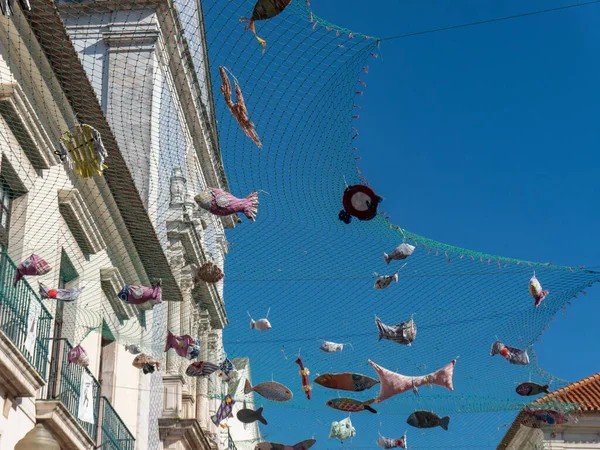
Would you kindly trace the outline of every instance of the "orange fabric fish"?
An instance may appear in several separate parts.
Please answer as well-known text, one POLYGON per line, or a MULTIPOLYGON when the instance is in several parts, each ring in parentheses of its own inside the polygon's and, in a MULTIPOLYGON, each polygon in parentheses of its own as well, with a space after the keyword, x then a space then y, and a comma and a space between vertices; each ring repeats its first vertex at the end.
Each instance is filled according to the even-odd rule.
POLYGON ((264 20, 273 18, 282 12, 291 2, 291 0, 258 0, 255 6, 251 18, 241 18, 240 22, 247 22, 246 30, 251 29, 257 39, 263 47, 263 53, 266 46, 266 41, 257 36, 254 22, 257 20, 264 20))

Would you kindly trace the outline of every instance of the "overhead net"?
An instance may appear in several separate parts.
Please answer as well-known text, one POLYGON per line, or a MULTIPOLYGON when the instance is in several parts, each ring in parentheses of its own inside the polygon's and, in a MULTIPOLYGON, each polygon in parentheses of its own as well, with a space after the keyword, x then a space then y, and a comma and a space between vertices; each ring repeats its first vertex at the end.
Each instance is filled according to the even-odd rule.
MULTIPOLYGON (((339 448, 339 442, 328 439, 331 424, 348 416, 324 405, 339 393, 314 385, 312 400, 306 400, 295 360, 299 354, 313 376, 329 372, 355 372, 378 378, 367 360, 404 375, 421 377, 457 358, 453 393, 437 386, 403 394, 374 406, 380 414, 351 414, 357 435, 345 444, 351 448, 373 448, 379 434, 397 438, 407 430, 413 448, 495 448, 515 415, 530 400, 515 393, 516 384, 527 381, 550 383, 553 390, 566 384, 538 367, 532 347, 553 316, 600 277, 595 271, 495 256, 449 246, 404 230, 379 214, 373 221, 344 224, 337 219, 345 186, 367 182, 355 163, 358 153, 360 114, 379 114, 361 109, 361 97, 368 94, 369 70, 380 70, 377 39, 332 25, 313 14, 303 1, 295 0, 276 19, 256 22, 257 34, 266 40, 266 52, 239 20, 252 14, 252 1, 204 1, 200 12, 197 1, 58 2, 58 13, 51 2, 36 3, 29 14, 5 20, 0 32, 10 60, 20 65, 23 80, 54 96, 30 98, 34 109, 51 125, 49 140, 55 148, 61 135, 82 123, 96 127, 109 151, 101 181, 83 181, 56 165, 41 176, 15 155, 12 169, 2 169, 4 178, 23 178, 36 205, 28 209, 12 207, 10 253, 24 257, 37 252, 59 270, 44 278, 46 283, 89 286, 77 301, 63 306, 63 334, 75 345, 99 334, 163 359, 169 306, 178 299, 165 295, 161 305, 116 314, 110 284, 148 285, 161 279, 165 286, 190 283, 191 273, 160 269, 180 264, 181 248, 171 248, 168 229, 174 193, 169 189, 174 175, 187 178, 188 198, 218 182, 239 199, 256 190, 260 201, 255 224, 245 218, 221 240, 218 222, 207 213, 195 218, 195 204, 187 202, 185 219, 203 228, 202 243, 211 259, 223 267, 219 248, 228 247, 224 282, 219 282, 229 322, 215 358, 249 358, 253 384, 275 380, 293 389, 294 400, 282 404, 236 394, 236 402, 265 407, 266 426, 261 425, 263 439, 290 444, 315 436, 318 448, 339 448), (86 201, 97 200, 91 211, 107 244, 101 258, 89 236, 76 236, 55 203, 68 203, 61 192, 74 186, 86 201), (51 25, 56 14, 63 19, 80 61, 55 72, 59 84, 45 83, 42 53, 30 73, 20 50, 36 51, 39 40, 46 58, 66 58, 51 25), (263 148, 258 148, 240 128, 219 91, 222 65, 232 81, 237 80, 263 148), (378 338, 375 314, 388 326, 414 318, 418 335, 410 348, 378 338), (451 434, 440 430, 417 430, 406 425, 406 418, 417 409, 451 416, 451 434), (529 351, 531 365, 512 366, 501 356, 490 357, 490 347, 495 340, 529 351), (536 310, 526 288, 534 271, 549 295, 536 310), (410 258, 386 265, 382 257, 403 242, 416 246, 410 258), (200 87, 197 97, 182 97, 182 81, 191 70, 200 87), (391 275, 398 270, 399 280, 385 290, 374 290, 375 274, 391 275), (322 340, 353 344, 339 353, 327 354, 318 349, 322 340), (273 329, 265 331, 250 330, 248 313, 257 321, 268 313, 273 329), (68 102, 78 115, 63 121, 55 102, 68 102), (68 84, 76 70, 84 70, 91 84, 75 86, 68 84), (128 211, 149 211, 151 218, 129 216, 123 222, 115 211, 127 215, 128 211), (32 30, 28 44, 15 40, 29 25, 32 30), (149 225, 153 228, 146 241, 133 232, 149 225), (205 180, 198 169, 205 167, 218 174, 205 180), (203 125, 188 118, 199 110, 203 125), (212 142, 216 148, 198 148, 200 142, 212 142), (103 271, 102 292, 98 289, 98 271, 103 271), (16 243, 24 233, 35 238, 16 243), (124 157, 110 152, 117 144, 124 157), (210 120, 216 115, 217 130, 210 120)), ((16 154, 28 144, 26 131, 10 125, 1 137, 3 146, 16 154)), ((181 331, 194 333, 202 316, 182 305, 181 331)), ((152 376, 151 419, 156 421, 161 407, 159 373, 152 376)), ((227 390, 218 379, 205 382, 217 406, 227 390)), ((379 387, 349 396, 365 401, 376 396, 379 387)), ((149 449, 157 446, 158 432, 154 421, 149 430, 149 449)), ((256 440, 236 441, 237 448, 253 448, 256 440)), ((403 214, 418 214, 407 198, 403 214)), ((57 312, 55 300, 43 301, 53 315, 57 312)), ((24 190, 13 181, 15 195, 24 190)))

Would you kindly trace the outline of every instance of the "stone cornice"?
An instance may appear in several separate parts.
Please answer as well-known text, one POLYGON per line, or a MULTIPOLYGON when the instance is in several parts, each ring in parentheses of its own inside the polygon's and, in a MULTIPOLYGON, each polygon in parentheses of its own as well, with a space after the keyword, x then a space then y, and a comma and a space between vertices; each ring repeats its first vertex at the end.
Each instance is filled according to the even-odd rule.
POLYGON ((8 394, 13 397, 34 397, 38 389, 46 384, 45 380, 40 376, 36 370, 7 336, 0 330, 0 384, 6 389, 8 394))
POLYGON ((59 209, 83 252, 90 254, 95 254, 106 248, 106 244, 96 224, 92 215, 88 209, 84 200, 77 189, 63 189, 58 191, 58 197, 59 209))
POLYGON ((206 433, 201 427, 199 422, 195 419, 159 418, 159 428, 160 438, 163 442, 168 439, 178 441, 183 441, 183 448, 187 450, 204 449, 210 449, 214 448, 214 443, 210 441, 206 433))
POLYGON ((104 292, 115 313, 116 317, 122 322, 137 316, 138 312, 135 306, 124 303, 117 295, 125 284, 124 280, 119 271, 116 267, 100 268, 100 275, 101 285, 104 292))
POLYGON ((88 450, 94 446, 94 442, 86 432, 78 424, 76 420, 60 401, 52 400, 36 400, 36 418, 38 423, 42 423, 59 443, 62 449, 77 450, 88 450))
POLYGON ((152 50, 159 36, 158 27, 154 24, 149 24, 143 27, 136 23, 134 24, 119 24, 111 25, 108 31, 104 31, 102 34, 103 39, 111 51, 129 51, 152 50))

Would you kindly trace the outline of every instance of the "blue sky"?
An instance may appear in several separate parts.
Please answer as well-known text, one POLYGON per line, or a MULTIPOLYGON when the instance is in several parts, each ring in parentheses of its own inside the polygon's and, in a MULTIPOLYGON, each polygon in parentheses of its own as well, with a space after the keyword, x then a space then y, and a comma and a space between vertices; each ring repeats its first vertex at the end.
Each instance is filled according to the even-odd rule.
MULTIPOLYGON (((560 379, 574 381, 598 372, 597 351, 585 343, 598 340, 598 288, 572 302, 563 320, 562 306, 595 276, 582 272, 538 267, 538 275, 552 295, 535 311, 526 290, 532 268, 502 261, 501 268, 460 258, 461 250, 450 251, 451 265, 419 246, 401 274, 401 282, 382 292, 373 290, 372 272, 394 272, 401 264, 384 265, 381 255, 402 241, 381 217, 366 223, 341 224, 337 219, 344 178, 356 183, 352 146, 358 147, 358 167, 385 201, 381 206, 394 224, 438 242, 430 246, 444 249, 443 243, 490 254, 575 267, 599 265, 595 240, 600 218, 596 205, 599 130, 595 122, 600 102, 597 88, 600 4, 514 20, 382 42, 380 59, 369 58, 371 42, 361 38, 337 40, 319 26, 313 31, 290 10, 275 20, 256 24, 268 45, 266 54, 236 20, 251 11, 252 2, 205 2, 213 84, 218 87, 218 65, 227 65, 239 79, 248 109, 265 146, 260 151, 242 134, 217 95, 220 140, 232 192, 243 197, 252 189, 263 189, 257 223, 244 222, 226 235, 231 244, 226 266, 225 298, 230 325, 224 330, 225 349, 230 357, 250 356, 255 384, 272 378, 293 388, 294 401, 281 405, 261 400, 269 426, 261 428, 270 440, 291 444, 315 435, 318 448, 373 448, 378 435, 401 436, 407 429, 412 448, 495 448, 522 399, 513 394, 517 382, 542 379, 530 366, 518 368, 488 354, 496 334, 510 345, 529 347, 557 309, 551 329, 533 346, 541 368, 560 379), (343 444, 327 439, 330 423, 346 416, 323 406, 326 400, 338 394, 315 385, 311 402, 303 398, 294 358, 300 347, 305 366, 313 373, 351 371, 376 376, 366 363, 367 357, 397 373, 421 375, 441 367, 458 355, 454 392, 421 389, 421 398, 408 393, 380 404, 378 416, 362 413, 351 416, 358 436, 343 444), (376 339, 373 320, 375 313, 388 325, 406 320, 414 313, 419 333, 411 349, 376 339), (406 425, 406 417, 417 408, 451 415, 450 431, 417 430, 406 425), (259 320, 270 306, 273 329, 263 333, 248 328, 247 310, 259 320), (341 354, 327 355, 318 350, 317 338, 355 344, 341 354), (354 121, 352 103, 360 104, 359 119, 354 121), (351 125, 359 130, 359 138, 352 140, 351 125), (367 63, 369 75, 359 71, 367 63), (359 75, 367 87, 355 83, 359 75)), ((371 3, 350 0, 312 1, 314 13, 337 25, 369 35, 385 37, 560 6, 559 2, 412 1, 371 3)), ((377 394, 376 388, 354 396, 365 400, 377 394)))

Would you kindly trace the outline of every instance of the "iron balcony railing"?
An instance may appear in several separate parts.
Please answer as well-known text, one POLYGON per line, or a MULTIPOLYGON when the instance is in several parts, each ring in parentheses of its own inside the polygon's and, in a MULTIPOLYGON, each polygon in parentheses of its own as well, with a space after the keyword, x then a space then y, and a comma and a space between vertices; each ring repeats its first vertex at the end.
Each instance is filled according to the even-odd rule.
POLYGON ((105 450, 134 450, 135 446, 135 439, 109 401, 106 397, 102 396, 100 400, 101 434, 100 449, 105 450))
POLYGON ((96 440, 100 394, 100 384, 88 369, 68 362, 68 353, 73 347, 67 340, 62 339, 54 339, 53 355, 50 370, 50 374, 47 393, 47 399, 60 401, 76 420, 79 425, 95 443, 96 440), (93 412, 93 423, 88 422, 80 419, 80 398, 82 403, 81 407, 86 407, 85 402, 93 402, 92 408, 93 412), (85 372, 91 382, 91 396, 89 392, 82 393, 82 377, 85 372), (83 394, 85 398, 81 398, 83 394))
POLYGON ((228 429, 228 450, 237 450, 237 448, 233 440, 229 431, 228 429))
POLYGON ((25 279, 22 279, 13 287, 17 267, 6 253, 0 252, 0 330, 11 340, 42 378, 46 379, 48 364, 49 340, 51 336, 52 317, 36 293, 25 279))

